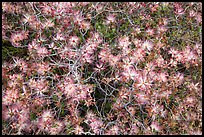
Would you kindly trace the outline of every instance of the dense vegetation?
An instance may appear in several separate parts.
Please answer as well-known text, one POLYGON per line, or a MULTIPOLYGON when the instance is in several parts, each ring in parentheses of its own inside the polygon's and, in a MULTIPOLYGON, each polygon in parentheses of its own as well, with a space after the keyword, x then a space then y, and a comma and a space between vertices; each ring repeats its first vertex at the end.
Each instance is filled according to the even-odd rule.
POLYGON ((202 3, 157 2, 42 2, 2 2, 2 114, 2 134, 33 134, 37 135, 58 134, 67 135, 78 134, 93 135, 97 134, 102 135, 106 134, 110 135, 171 134, 202 134, 202 3))

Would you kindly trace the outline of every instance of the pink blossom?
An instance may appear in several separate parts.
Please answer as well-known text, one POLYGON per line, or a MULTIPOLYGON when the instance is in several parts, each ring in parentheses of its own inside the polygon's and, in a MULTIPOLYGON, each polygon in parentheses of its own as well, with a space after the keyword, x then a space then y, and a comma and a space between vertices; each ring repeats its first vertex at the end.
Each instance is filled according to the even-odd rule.
POLYGON ((43 24, 43 28, 55 27, 54 26, 54 24, 52 20, 48 20, 43 24))
POLYGON ((64 38, 63 34, 59 33, 57 33, 56 37, 54 39, 55 41, 60 40, 61 41, 65 40, 65 36, 64 38))
POLYGON ((136 33, 137 34, 141 33, 141 31, 139 27, 135 27, 137 28, 134 28, 134 30, 136 33))
POLYGON ((149 41, 145 41, 142 46, 143 49, 147 49, 149 52, 153 47, 153 43, 149 41))
POLYGON ((60 121, 55 121, 53 124, 53 125, 50 130, 51 135, 56 135, 60 133, 63 129, 65 127, 64 122, 60 121))
POLYGON ((81 126, 77 125, 76 126, 74 130, 76 135, 82 135, 80 134, 84 133, 83 128, 81 126))
POLYGON ((27 14, 24 15, 25 18, 23 18, 23 22, 27 23, 28 21, 28 23, 32 22, 32 18, 33 19, 31 15, 27 14))
POLYGON ((50 110, 47 110, 43 112, 42 116, 42 120, 43 122, 47 121, 51 121, 53 117, 53 116, 50 110))
POLYGON ((153 62, 148 62, 145 67, 146 70, 149 71, 153 71, 155 68, 155 63, 153 62))
POLYGON ((128 46, 132 43, 129 41, 129 37, 125 36, 120 38, 119 38, 118 42, 119 40, 119 46, 124 49, 128 48, 128 46))
POLYGON ((91 121, 90 126, 91 128, 95 134, 99 134, 100 128, 103 124, 104 123, 100 120, 96 120, 92 122, 91 121))
POLYGON ((103 11, 102 10, 104 6, 102 5, 104 4, 96 4, 98 5, 93 5, 93 7, 96 11, 97 12, 103 11))
POLYGON ((167 100, 172 93, 172 91, 170 90, 165 90, 163 91, 158 95, 162 98, 166 98, 167 100))
POLYGON ((144 59, 145 54, 145 50, 143 48, 139 48, 134 52, 133 53, 134 58, 135 56, 135 61, 138 62, 145 60, 144 59))
POLYGON ((134 39, 133 42, 136 47, 140 48, 141 46, 141 42, 142 44, 141 40, 137 39, 134 39))
POLYGON ((145 90, 149 89, 152 84, 151 85, 149 81, 148 81, 146 76, 142 76, 138 77, 138 82, 137 87, 141 90, 145 90))
POLYGON ((113 14, 109 14, 107 17, 107 21, 105 22, 108 24, 116 22, 115 21, 115 16, 113 14))
POLYGON ((104 49, 100 51, 98 55, 99 59, 104 62, 105 60, 106 62, 109 55, 107 51, 108 50, 104 50, 104 49))
POLYGON ((72 46, 76 46, 79 42, 79 38, 76 36, 71 36, 69 40, 69 42, 72 46))
POLYGON ((109 61, 109 62, 111 66, 115 66, 118 62, 120 60, 120 56, 119 55, 115 56, 111 54, 108 61, 109 61))
POLYGON ((35 50, 40 46, 35 42, 37 41, 33 40, 31 44, 30 42, 28 45, 28 49, 31 53, 32 51, 32 50, 36 49, 35 50))
POLYGON ((183 62, 184 60, 184 55, 183 57, 182 52, 179 52, 179 53, 175 55, 176 61, 179 62, 183 62))
POLYGON ((10 40, 14 46, 20 46, 20 43, 19 42, 23 40, 28 38, 28 31, 20 31, 22 32, 13 33, 11 36, 10 40))
POLYGON ((96 68, 94 68, 94 70, 99 72, 105 69, 104 63, 102 62, 100 62, 96 64, 96 68))
POLYGON ((68 98, 73 97, 75 94, 76 90, 76 86, 73 84, 69 84, 65 86, 65 93, 68 98))
POLYGON ((49 53, 46 47, 38 47, 37 49, 37 53, 38 55, 43 57, 49 54, 49 53))
POLYGON ((176 84, 180 85, 184 80, 184 75, 183 74, 178 72, 174 77, 174 78, 176 82, 176 84))
POLYGON ((198 23, 202 23, 202 14, 201 13, 197 13, 196 18, 196 19, 198 23))
POLYGON ((108 132, 108 135, 118 135, 119 133, 119 127, 115 125, 111 127, 108 132))
POLYGON ((153 123, 149 126, 153 129, 151 130, 161 131, 161 127, 160 127, 158 122, 151 122, 153 123))
POLYGON ((93 120, 94 122, 95 116, 95 115, 92 111, 88 111, 86 117, 87 120, 92 122, 93 120))
POLYGON ((158 32, 161 33, 163 33, 167 31, 167 27, 166 29, 165 26, 159 26, 158 28, 158 32))
POLYGON ((38 73, 44 75, 45 73, 46 72, 50 70, 52 68, 49 67, 49 63, 40 63, 42 64, 37 64, 38 69, 37 70, 38 73))
POLYGON ((149 34, 147 35, 153 36, 154 34, 154 30, 149 28, 148 28, 146 32, 149 34))
POLYGON ((147 103, 149 99, 147 95, 141 92, 140 93, 136 93, 136 98, 139 104, 146 104, 147 103))
POLYGON ((160 73, 159 75, 161 80, 164 82, 168 81, 167 80, 166 76, 168 75, 164 73, 160 73))
POLYGON ((170 59, 169 65, 170 63, 170 65, 175 67, 177 65, 177 61, 173 59, 170 59))
POLYGON ((192 17, 196 16, 196 12, 193 10, 192 9, 189 13, 189 16, 192 17))
POLYGON ((158 67, 164 67, 165 62, 162 56, 161 55, 156 59, 156 63, 158 67))
POLYGON ((82 21, 80 25, 80 28, 83 29, 87 30, 90 29, 91 24, 89 23, 91 22, 86 21, 82 21))
POLYGON ((80 15, 76 15, 74 21, 76 24, 80 25, 82 22, 84 18, 80 15))

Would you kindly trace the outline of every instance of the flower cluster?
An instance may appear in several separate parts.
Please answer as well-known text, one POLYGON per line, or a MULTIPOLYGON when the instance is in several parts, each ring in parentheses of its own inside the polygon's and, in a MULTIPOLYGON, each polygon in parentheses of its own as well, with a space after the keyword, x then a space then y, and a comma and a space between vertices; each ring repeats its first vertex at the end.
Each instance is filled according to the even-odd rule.
POLYGON ((2 2, 2 22, 3 56, 8 56, 2 62, 2 134, 27 135, 31 134, 40 135, 133 135, 143 134, 147 135, 186 134, 202 134, 202 18, 202 3, 161 2, 49 2, 2 2))

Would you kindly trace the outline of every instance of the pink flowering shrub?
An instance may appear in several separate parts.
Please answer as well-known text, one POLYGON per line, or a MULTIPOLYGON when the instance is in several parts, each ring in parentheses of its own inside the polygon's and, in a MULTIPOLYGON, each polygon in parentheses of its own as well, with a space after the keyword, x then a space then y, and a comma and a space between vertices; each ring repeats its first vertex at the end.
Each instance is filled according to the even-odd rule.
POLYGON ((9 56, 2 61, 2 133, 15 135, 20 134, 26 135, 30 134, 35 135, 124 135, 157 134, 161 135, 174 134, 202 134, 202 27, 202 3, 160 2, 66 2, 2 2, 2 42, 7 41, 11 46, 3 46, 3 54, 9 56), (12 54, 20 49, 24 49, 27 54, 12 54))

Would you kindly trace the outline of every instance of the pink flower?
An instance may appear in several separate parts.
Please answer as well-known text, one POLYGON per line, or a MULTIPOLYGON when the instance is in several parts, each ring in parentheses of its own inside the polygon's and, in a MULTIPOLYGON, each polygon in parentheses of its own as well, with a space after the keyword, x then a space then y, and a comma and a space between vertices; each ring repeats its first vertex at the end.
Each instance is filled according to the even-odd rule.
POLYGON ((28 45, 28 48, 29 52, 33 52, 31 51, 35 49, 35 50, 40 46, 35 42, 37 41, 33 40, 31 44, 30 42, 28 45))
POLYGON ((158 33, 162 33, 167 31, 167 27, 166 29, 165 26, 159 26, 158 29, 158 33))
POLYGON ((145 68, 149 73, 149 71, 153 71, 155 68, 155 63, 151 62, 148 62, 145 67, 145 68))
POLYGON ((87 121, 93 121, 95 119, 95 115, 92 111, 88 111, 86 117, 87 121))
POLYGON ((50 130, 51 135, 56 135, 60 133, 63 129, 65 127, 64 122, 60 121, 55 121, 53 124, 53 125, 50 130))
POLYGON ((47 15, 51 14, 52 13, 52 9, 50 5, 47 3, 42 3, 41 6, 42 10, 42 14, 43 13, 47 15))
POLYGON ((135 27, 137 28, 134 28, 134 30, 136 33, 137 34, 141 33, 141 31, 139 27, 135 27))
POLYGON ((82 21, 80 25, 80 28, 86 30, 90 29, 91 24, 89 23, 91 22, 86 21, 82 21))
POLYGON ((69 38, 69 42, 72 46, 76 46, 79 42, 79 38, 76 36, 72 36, 69 38))
POLYGON ((137 52, 133 52, 133 56, 135 57, 135 61, 138 62, 145 60, 144 59, 145 54, 145 50, 143 48, 139 48, 135 51, 137 52))
POLYGON ((55 25, 52 20, 48 20, 43 24, 43 28, 55 27, 53 26, 55 25))
POLYGON ((113 14, 109 14, 107 17, 107 21, 106 22, 107 24, 114 23, 115 22, 115 18, 113 14))
POLYGON ((2 111, 3 109, 2 114, 2 120, 6 120, 5 121, 9 119, 10 115, 9 113, 9 109, 7 108, 5 104, 2 104, 2 111))
POLYGON ((89 124, 91 128, 95 134, 99 134, 100 128, 103 124, 103 122, 99 120, 95 120, 89 124))
POLYGON ((109 58, 109 52, 108 54, 107 50, 103 49, 99 52, 98 56, 101 61, 104 62, 104 61, 107 62, 107 58, 109 58))
POLYGON ((76 90, 76 86, 73 84, 69 84, 65 86, 65 91, 64 91, 66 95, 68 98, 73 97, 76 93, 75 94, 76 90))
POLYGON ((197 92, 198 88, 197 86, 199 85, 199 83, 193 84, 195 83, 191 83, 187 86, 191 91, 196 90, 197 92))
POLYGON ((168 99, 170 94, 172 94, 172 91, 169 90, 165 91, 167 90, 163 91, 158 95, 162 98, 163 98, 163 97, 167 99, 168 99))
POLYGON ((180 8, 176 9, 176 13, 175 11, 176 14, 180 15, 184 14, 184 9, 182 7, 178 7, 180 8))
POLYGON ((103 11, 102 10, 104 6, 102 5, 104 4, 95 4, 97 5, 93 5, 93 7, 96 11, 97 12, 103 11))
POLYGON ((23 22, 28 23, 26 22, 30 23, 32 20, 33 19, 31 15, 27 14, 24 15, 25 18, 23 18, 23 22))
POLYGON ((182 7, 181 3, 174 3, 175 13, 179 15, 185 14, 184 13, 184 9, 182 7))
POLYGON ((171 67, 175 67, 176 66, 178 62, 175 60, 174 59, 170 59, 169 65, 170 63, 171 67))
POLYGON ((160 73, 159 75, 161 80, 164 82, 168 81, 167 80, 166 76, 168 75, 164 73, 160 73))
POLYGON ((61 33, 57 33, 56 37, 54 39, 55 41, 60 40, 61 41, 65 40, 65 38, 61 33))
POLYGON ((96 68, 94 68, 94 70, 99 72, 105 69, 104 63, 100 61, 97 65, 96 63, 96 68))
POLYGON ((202 14, 201 13, 197 13, 196 18, 196 19, 198 23, 202 23, 202 14))
POLYGON ((50 110, 47 110, 43 112, 42 117, 42 121, 44 122, 48 121, 52 121, 53 117, 53 116, 50 110))
POLYGON ((44 79, 39 79, 37 80, 37 84, 35 88, 35 89, 37 92, 37 94, 42 95, 43 95, 44 92, 47 92, 48 86, 48 81, 47 81, 44 79))
POLYGON ((22 32, 18 32, 11 35, 10 41, 12 42, 13 46, 20 46, 20 43, 19 42, 23 40, 28 38, 28 33, 30 32, 26 31, 20 31, 22 32))
POLYGON ((19 97, 19 90, 17 89, 7 89, 5 94, 2 99, 2 102, 7 105, 11 105, 12 103, 17 102, 17 100, 19 97))
POLYGON ((141 42, 142 44, 141 40, 137 39, 134 39, 133 42, 136 47, 139 48, 141 47, 141 42))
POLYGON ((150 5, 151 12, 152 11, 153 12, 157 11, 158 7, 159 7, 158 3, 154 3, 156 4, 150 5))
POLYGON ((129 80, 130 79, 135 79, 133 80, 138 79, 136 78, 140 75, 138 73, 132 65, 128 66, 123 68, 126 68, 123 70, 125 71, 121 73, 129 80))
POLYGON ((84 53, 82 56, 82 60, 85 62, 92 63, 93 61, 93 55, 89 53, 84 53))
POLYGON ((153 43, 149 41, 145 41, 142 46, 143 49, 147 49, 149 52, 153 47, 153 43))
POLYGON ((128 48, 128 46, 132 43, 129 41, 129 37, 126 36, 119 38, 118 42, 119 40, 119 46, 123 48, 124 49, 128 48))
POLYGON ((151 130, 161 131, 161 127, 160 127, 158 122, 151 122, 153 123, 149 126, 153 129, 151 130))
POLYGON ((109 62, 111 66, 115 66, 118 62, 120 59, 120 55, 115 56, 111 54, 108 61, 109 61, 109 62))
POLYGON ((136 98, 139 104, 146 104, 147 103, 149 99, 147 95, 141 92, 140 93, 136 93, 136 98))
POLYGON ((44 75, 45 73, 46 72, 50 70, 52 68, 49 67, 49 63, 40 63, 42 64, 37 64, 38 69, 37 70, 38 73, 44 75))
POLYGON ((184 79, 184 75, 183 74, 178 72, 174 77, 174 78, 176 85, 179 85, 183 83, 184 79))
POLYGON ((137 86, 140 90, 144 90, 149 89, 152 84, 151 85, 149 81, 148 81, 146 76, 139 76, 137 80, 138 80, 138 82, 137 86))
POLYGON ((37 49, 37 53, 38 55, 43 57, 49 54, 49 53, 46 47, 38 47, 37 49))
POLYGON ((96 33, 93 33, 92 40, 93 38, 93 42, 97 44, 97 45, 103 42, 103 40, 98 32, 94 32, 96 33))
POLYGON ((77 135, 81 135, 83 132, 84 134, 84 132, 82 127, 78 125, 77 124, 74 130, 74 133, 77 135))
POLYGON ((152 29, 148 28, 146 32, 149 34, 147 35, 153 36, 154 34, 154 29, 152 29))
POLYGON ((108 132, 108 135, 118 135, 119 131, 119 127, 115 125, 111 127, 108 132))
POLYGON ((3 2, 2 5, 2 10, 6 12, 10 12, 13 13, 15 8, 13 5, 7 2, 3 2))
POLYGON ((196 12, 193 10, 192 9, 189 13, 190 18, 191 17, 195 17, 196 16, 196 12))
POLYGON ((161 55, 156 59, 156 63, 158 67, 164 67, 165 62, 164 61, 163 57, 161 55))
POLYGON ((74 22, 79 25, 81 24, 84 18, 80 15, 76 15, 74 19, 74 22))

